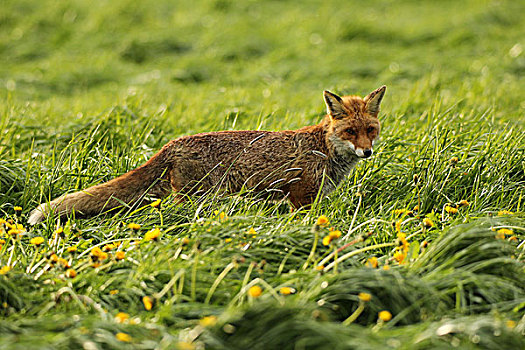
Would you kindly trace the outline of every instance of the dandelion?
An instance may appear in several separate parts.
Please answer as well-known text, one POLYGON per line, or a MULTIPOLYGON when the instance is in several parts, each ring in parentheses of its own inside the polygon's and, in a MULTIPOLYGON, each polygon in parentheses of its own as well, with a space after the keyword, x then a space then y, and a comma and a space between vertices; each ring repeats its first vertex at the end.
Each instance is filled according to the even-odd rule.
POLYGON ((507 239, 510 241, 517 241, 517 237, 516 236, 512 236, 507 239))
POLYGON ((121 251, 117 251, 115 254, 116 261, 117 260, 121 260, 125 259, 125 252, 121 251))
POLYGON ((341 231, 337 230, 333 231, 332 230, 329 234, 329 236, 331 239, 332 240, 336 239, 341 237, 342 234, 341 231))
POLYGON ((16 213, 20 213, 22 211, 22 207, 18 206, 16 206, 15 205, 14 210, 16 213))
POLYGON ((429 228, 434 226, 435 225, 433 221, 429 218, 424 218, 422 222, 422 225, 425 227, 429 228))
POLYGON ((1 267, 0 270, 0 275, 5 275, 12 269, 11 267, 6 265, 6 266, 1 267))
POLYGON ((59 257, 54 253, 52 253, 49 257, 50 263, 53 264, 57 263, 59 259, 59 257))
POLYGON ((322 241, 323 245, 328 246, 331 242, 330 236, 325 236, 322 241))
POLYGON ((405 253, 401 251, 398 251, 394 253, 394 258, 400 265, 403 264, 404 261, 406 257, 406 255, 405 253))
POLYGON ((415 205, 417 206, 413 206, 415 207, 412 209, 414 212, 418 212, 420 208, 420 206, 419 205, 415 205))
POLYGON ((497 215, 500 216, 513 215, 514 213, 510 211, 506 210, 501 210, 503 211, 499 211, 497 215))
POLYGON ((384 265, 383 267, 383 271, 384 270, 386 271, 390 269, 390 266, 388 265, 384 265))
POLYGON ((385 310, 378 312, 378 316, 381 321, 386 322, 390 321, 392 319, 392 315, 389 311, 385 310))
POLYGON ((378 259, 375 257, 371 257, 373 258, 369 258, 366 263, 366 266, 373 268, 377 268, 378 266, 378 259))
POLYGON ((78 248, 73 246, 74 247, 68 247, 66 251, 69 253, 74 253, 76 252, 78 248))
POLYGON ((116 314, 115 319, 118 323, 122 323, 126 322, 129 318, 129 314, 122 312, 120 312, 116 314))
POLYGON ((320 226, 324 226, 328 225, 329 221, 327 217, 323 215, 322 215, 317 219, 316 224, 316 225, 320 226))
POLYGON ((214 326, 217 322, 217 317, 213 315, 209 316, 206 316, 201 319, 200 318, 199 324, 203 327, 207 327, 214 326))
POLYGON ((318 271, 323 271, 325 267, 324 265, 319 265, 314 268, 318 271))
POLYGON ((102 249, 107 252, 108 251, 110 251, 116 248, 118 246, 112 243, 109 244, 106 244, 102 249))
POLYGON ((358 297, 361 301, 366 302, 370 301, 372 298, 371 294, 363 292, 362 292, 358 294, 358 297))
POLYGON ((450 214, 454 214, 458 213, 458 209, 452 206, 448 205, 447 204, 444 208, 445 211, 450 214))
POLYGON ((111 295, 115 295, 119 293, 119 290, 115 290, 117 289, 113 290, 110 290, 109 294, 111 295))
POLYGON ((107 259, 108 258, 108 254, 104 252, 99 248, 101 247, 96 247, 92 249, 91 253, 91 257, 93 261, 102 261, 107 259))
POLYGON ((64 236, 64 231, 63 227, 61 227, 57 228, 54 232, 54 237, 60 237, 64 236))
POLYGON ((514 232, 510 229, 504 228, 502 228, 498 230, 497 233, 510 236, 514 234, 514 232))
POLYGON ((459 159, 458 157, 453 157, 449 160, 450 164, 454 165, 458 163, 459 159))
POLYGON ((153 305, 153 300, 152 298, 148 296, 144 296, 142 299, 143 304, 145 309, 148 311, 150 311, 152 309, 153 305))
POLYGON ((126 333, 118 332, 115 336, 117 340, 124 342, 131 342, 132 339, 130 335, 126 333))
POLYGON ((182 240, 182 245, 188 245, 190 243, 190 239, 188 237, 184 237, 182 240))
POLYGON ((251 227, 247 233, 248 234, 249 234, 254 236, 258 233, 252 228, 251 227))
POLYGON ((232 242, 232 238, 226 238, 225 241, 225 243, 229 243, 232 242))
POLYGON ((219 217, 220 220, 224 220, 226 218, 226 214, 224 212, 220 212, 219 217))
POLYGON ((496 239, 500 239, 504 240, 505 239, 505 235, 502 231, 501 233, 500 230, 498 230, 495 236, 496 239))
POLYGON ((262 293, 262 288, 259 286, 256 285, 249 288, 248 293, 251 297, 255 298, 259 297, 262 293))
POLYGON ((516 322, 512 320, 507 320, 505 323, 508 328, 511 329, 515 328, 516 324, 516 322))
POLYGON ((69 262, 65 259, 61 258, 58 258, 57 263, 63 267, 65 268, 69 268, 70 266, 69 262))
POLYGON ((398 216, 407 212, 407 209, 395 209, 393 212, 395 216, 398 216))
POLYGON ((145 234, 144 239, 146 241, 157 240, 160 234, 160 229, 158 228, 156 228, 149 231, 145 234))
POLYGON ((279 293, 283 295, 287 295, 294 294, 295 293, 295 289, 290 287, 282 287, 283 288, 280 288, 279 292, 281 292, 279 293))
POLYGON ((73 278, 77 276, 77 272, 73 269, 72 270, 71 268, 66 271, 66 277, 71 278, 73 278))
POLYGON ((30 244, 37 246, 39 246, 45 241, 44 238, 39 236, 40 237, 35 237, 30 240, 30 244))
POLYGON ((469 206, 471 204, 466 200, 460 200, 457 204, 458 206, 463 207, 469 206))
POLYGON ((153 202, 151 203, 150 204, 151 207, 155 208, 159 207, 161 203, 161 199, 158 199, 153 202))
POLYGON ((139 230, 141 227, 141 225, 134 223, 129 223, 127 227, 130 229, 135 230, 139 230))

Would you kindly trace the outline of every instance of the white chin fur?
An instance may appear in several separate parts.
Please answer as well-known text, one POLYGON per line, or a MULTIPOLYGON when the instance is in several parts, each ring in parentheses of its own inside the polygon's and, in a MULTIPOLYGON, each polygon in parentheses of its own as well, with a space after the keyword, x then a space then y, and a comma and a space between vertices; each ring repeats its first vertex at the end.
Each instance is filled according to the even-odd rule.
POLYGON ((362 158, 363 156, 364 158, 364 152, 362 148, 356 148, 355 152, 357 156, 362 158))

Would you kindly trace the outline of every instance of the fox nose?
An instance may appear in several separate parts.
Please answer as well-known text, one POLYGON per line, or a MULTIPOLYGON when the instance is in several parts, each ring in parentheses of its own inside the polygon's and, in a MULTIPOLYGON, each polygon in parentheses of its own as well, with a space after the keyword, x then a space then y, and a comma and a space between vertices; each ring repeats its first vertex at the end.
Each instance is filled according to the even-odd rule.
POLYGON ((364 158, 366 158, 370 157, 373 153, 374 152, 370 149, 365 149, 363 152, 364 158))

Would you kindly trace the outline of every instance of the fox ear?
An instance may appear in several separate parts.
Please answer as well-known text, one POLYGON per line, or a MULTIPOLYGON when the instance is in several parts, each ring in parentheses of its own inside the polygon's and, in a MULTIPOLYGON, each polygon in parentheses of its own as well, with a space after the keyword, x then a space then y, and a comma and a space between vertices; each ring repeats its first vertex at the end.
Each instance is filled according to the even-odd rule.
POLYGON ((337 119, 344 117, 347 113, 344 108, 343 101, 339 96, 326 90, 323 93, 324 98, 327 108, 327 112, 332 118, 337 119))
POLYGON ((385 87, 384 85, 372 92, 364 98, 364 103, 365 101, 366 106, 365 108, 368 113, 376 115, 379 113, 380 109, 380 105, 386 90, 386 85, 385 87))

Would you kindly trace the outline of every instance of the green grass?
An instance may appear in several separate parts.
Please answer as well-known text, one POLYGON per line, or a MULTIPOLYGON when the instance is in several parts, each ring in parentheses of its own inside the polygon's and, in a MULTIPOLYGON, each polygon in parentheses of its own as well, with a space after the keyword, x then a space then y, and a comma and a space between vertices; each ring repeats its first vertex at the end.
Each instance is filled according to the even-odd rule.
POLYGON ((381 113, 382 133, 373 158, 362 162, 332 195, 317 202, 310 211, 290 211, 290 205, 237 196, 193 198, 179 205, 166 200, 159 209, 145 207, 138 211, 59 223, 51 219, 14 236, 6 224, 1 224, 0 266, 12 268, 0 277, 0 347, 15 349, 38 345, 43 348, 202 348, 219 349, 388 348, 417 349, 458 347, 491 349, 524 348, 525 318, 524 212, 525 180, 524 86, 525 60, 525 7, 520 1, 322 1, 207 1, 189 2, 116 0, 111 2, 6 0, 0 10, 0 219, 25 225, 29 211, 40 202, 108 180, 143 163, 172 138, 204 131, 253 129, 286 130, 317 123, 325 112, 321 91, 364 95, 383 84, 388 86, 381 113), (97 268, 93 268, 92 248, 121 242, 97 268), (393 258, 401 240, 394 223, 407 237, 408 251, 402 265, 393 258), (51 264, 51 253, 66 259, 78 276, 69 278, 60 263, 51 264), (342 237, 327 247, 320 242, 330 227, 342 231, 342 237), (143 242, 144 233, 157 227, 161 229, 159 241, 143 242), (470 203, 451 215, 445 208, 464 200, 470 203), (314 226, 321 214, 330 218, 328 227, 314 226), (391 311, 391 321, 378 321, 378 311, 391 311), (248 289, 256 285, 263 289, 260 297, 249 296, 248 289), (498 240, 500 228, 512 229, 513 234, 498 240), (29 240, 41 236, 46 240, 38 249, 29 240), (114 318, 121 311, 130 317, 122 324, 114 318), (116 339, 118 332, 132 336, 129 343, 116 339), (379 261, 377 270, 365 264, 373 256, 379 261), (144 296, 153 299, 152 310, 145 310, 144 296), (200 320, 207 316, 217 316, 205 328, 200 320), (358 293, 370 293, 370 302, 359 301, 358 293), (293 287, 294 295, 282 295, 281 287, 293 287), (435 224, 429 229, 420 225, 425 217, 435 224), (126 227, 131 221, 142 226, 137 232, 126 227), (116 250, 126 252, 124 260, 115 260, 116 250), (343 247, 334 264, 333 250, 343 247), (53 234, 60 226, 64 232, 58 239, 53 234), (412 213, 395 214, 401 208, 412 213))

